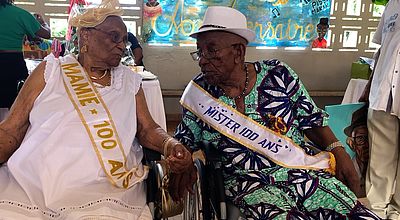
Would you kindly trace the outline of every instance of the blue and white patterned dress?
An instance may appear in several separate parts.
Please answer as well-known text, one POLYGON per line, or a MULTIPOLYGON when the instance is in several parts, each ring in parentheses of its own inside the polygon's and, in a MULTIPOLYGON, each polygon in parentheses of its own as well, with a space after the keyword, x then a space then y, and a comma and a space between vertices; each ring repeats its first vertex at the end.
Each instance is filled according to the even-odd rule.
MULTIPOLYGON (((222 156, 225 191, 226 196, 245 214, 247 219, 380 219, 376 215, 359 203, 355 195, 342 183, 328 173, 321 171, 285 168, 275 163, 266 157, 245 147, 238 143, 220 134, 184 108, 182 121, 178 126, 175 132, 175 137, 194 151, 199 150, 200 142, 206 140, 213 143, 218 149, 222 156)), ((307 154, 314 154, 309 142, 305 141, 303 131, 308 128, 327 126, 328 115, 315 105, 295 72, 285 64, 276 59, 253 63, 257 74, 256 84, 245 98, 245 115, 251 118, 260 124, 290 138, 297 144, 302 147, 307 154)), ((220 88, 208 84, 201 73, 193 81, 220 100, 236 109, 234 100, 224 96, 220 88)))

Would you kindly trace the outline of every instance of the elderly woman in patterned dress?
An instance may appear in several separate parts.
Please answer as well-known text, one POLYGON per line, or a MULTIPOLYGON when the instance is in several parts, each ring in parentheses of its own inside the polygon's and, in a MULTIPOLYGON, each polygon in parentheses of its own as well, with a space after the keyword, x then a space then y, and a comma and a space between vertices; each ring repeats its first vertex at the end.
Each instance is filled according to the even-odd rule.
MULTIPOLYGON (((202 141, 206 140, 214 144, 222 157, 225 192, 228 199, 249 219, 379 219, 376 215, 359 203, 355 194, 360 193, 359 181, 350 158, 327 125, 328 115, 316 106, 296 74, 289 66, 278 60, 267 60, 255 62, 245 62, 246 45, 254 39, 254 32, 246 28, 246 17, 235 9, 217 6, 208 8, 204 18, 203 26, 191 36, 196 38, 198 51, 191 53, 193 59, 198 60, 201 72, 187 87, 181 100, 183 107, 183 119, 176 129, 175 137, 193 151, 199 150, 202 141), (321 150, 318 154, 311 145, 321 150), (305 136, 312 141, 307 143, 305 136), (261 137, 269 137, 262 139, 256 140, 261 137), (309 158, 314 162, 308 163, 309 158), (273 143, 275 137, 277 141, 273 143)), ((191 169, 185 175, 175 176, 175 183, 188 181, 195 171, 191 169)), ((182 194, 182 190, 173 194, 177 198, 182 194)))

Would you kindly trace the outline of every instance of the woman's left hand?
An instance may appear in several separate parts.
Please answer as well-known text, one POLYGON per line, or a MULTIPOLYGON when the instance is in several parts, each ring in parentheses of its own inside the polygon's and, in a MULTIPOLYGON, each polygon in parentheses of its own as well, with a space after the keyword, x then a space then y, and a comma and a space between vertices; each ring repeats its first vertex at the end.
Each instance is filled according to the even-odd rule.
POLYGON ((186 172, 192 165, 193 167, 193 162, 191 153, 180 143, 174 143, 174 144, 168 147, 167 150, 166 155, 164 155, 165 158, 169 166, 170 171, 174 173, 181 173, 186 172))
POLYGON ((342 182, 347 186, 355 193, 357 197, 363 194, 362 193, 362 192, 358 175, 356 171, 353 163, 350 157, 347 153, 343 147, 336 147, 330 152, 335 156, 336 162, 336 175, 335 173, 336 178, 342 182))

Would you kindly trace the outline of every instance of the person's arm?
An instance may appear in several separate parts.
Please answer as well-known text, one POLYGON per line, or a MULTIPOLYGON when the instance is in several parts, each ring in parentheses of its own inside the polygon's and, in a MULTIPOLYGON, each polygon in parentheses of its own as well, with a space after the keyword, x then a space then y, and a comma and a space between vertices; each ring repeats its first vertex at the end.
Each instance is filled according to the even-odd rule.
POLYGON ((136 135, 138 139, 140 144, 145 147, 159 152, 166 158, 172 172, 179 173, 183 172, 191 166, 193 165, 191 154, 182 144, 172 137, 164 130, 157 124, 153 120, 148 110, 143 90, 141 87, 136 95, 137 119, 137 133, 136 135))
MULTIPOLYGON (((290 67, 283 63, 281 64, 289 71, 281 71, 291 75, 285 78, 293 77, 294 79, 298 79, 298 88, 296 92, 299 96, 293 95, 291 100, 295 103, 300 103, 299 110, 295 116, 299 122, 298 129, 304 133, 310 141, 323 150, 337 145, 340 144, 330 128, 328 126, 328 114, 317 106, 309 95, 306 89, 294 71, 290 67)), ((341 181, 351 189, 355 193, 359 196, 361 191, 360 186, 360 180, 359 180, 353 164, 349 156, 346 152, 343 147, 337 147, 330 151, 335 156, 336 162, 335 177, 341 181)), ((295 89, 296 85, 293 86, 295 89)))
POLYGON ((29 115, 33 106, 33 104, 37 97, 43 89, 45 84, 44 77, 45 62, 42 62, 30 75, 22 88, 10 110, 9 114, 4 121, 0 122, 0 163, 6 162, 9 158, 20 145, 24 137, 29 126, 29 115))
POLYGON ((143 57, 142 48, 140 47, 135 47, 137 48, 133 49, 134 61, 136 65, 142 65, 142 61, 143 57))
MULTIPOLYGON (((173 136, 183 144, 192 152, 197 151, 201 149, 201 144, 202 138, 201 134, 203 129, 200 125, 198 118, 194 114, 187 110, 188 109, 183 108, 182 116, 182 120, 177 126, 173 136)), ((196 182, 197 178, 197 170, 193 165, 184 173, 171 175, 170 180, 170 194, 175 201, 179 201, 186 196, 186 192, 194 193, 192 186, 196 182)))
POLYGON ((143 65, 142 61, 143 57, 142 49, 136 37, 130 32, 128 32, 128 40, 131 44, 131 46, 130 48, 133 54, 134 58, 135 65, 143 65))
POLYGON ((304 132, 308 139, 322 148, 323 150, 333 145, 336 146, 330 152, 335 156, 336 164, 336 170, 335 177, 341 181, 351 189, 357 196, 362 194, 359 179, 353 163, 350 157, 341 144, 335 136, 331 129, 327 125, 322 127, 316 127, 304 130, 304 132))
POLYGON ((326 147, 335 142, 338 141, 338 140, 332 131, 328 126, 323 126, 321 127, 315 127, 308 129, 304 130, 304 132, 307 138, 315 144, 316 144, 319 149, 324 150, 326 149, 326 147))
POLYGON ((39 22, 41 26, 39 30, 35 33, 36 36, 41 37, 46 39, 50 39, 51 37, 51 31, 49 25, 48 25, 40 14, 36 14, 35 12, 34 16, 38 22, 39 22))
POLYGON ((369 103, 369 97, 371 85, 376 68, 379 59, 380 53, 380 47, 376 53, 375 52, 374 58, 375 60, 373 70, 370 77, 369 78, 368 83, 367 83, 361 96, 358 101, 360 102, 364 102, 369 103))

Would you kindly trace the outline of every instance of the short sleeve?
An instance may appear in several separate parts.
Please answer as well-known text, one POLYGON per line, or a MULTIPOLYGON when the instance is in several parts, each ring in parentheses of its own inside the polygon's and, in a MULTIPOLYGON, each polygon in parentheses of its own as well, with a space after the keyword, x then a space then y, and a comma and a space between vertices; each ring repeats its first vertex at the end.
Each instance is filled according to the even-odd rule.
MULTIPOLYGON (((125 79, 124 81, 125 81, 129 91, 136 95, 141 86, 142 82, 142 77, 138 74, 133 72, 132 70, 125 66, 121 65, 117 68, 121 68, 124 77, 116 77, 116 79, 114 80, 118 81, 114 83, 119 84, 123 84, 124 82, 120 80, 125 79)), ((121 86, 116 85, 117 88, 121 86)))
POLYGON ((41 26, 40 24, 35 18, 32 14, 24 10, 21 10, 21 12, 19 16, 19 19, 20 23, 25 31, 26 31, 26 34, 32 37, 34 37, 35 36, 37 31, 39 30, 41 26))
POLYGON ((49 80, 51 80, 51 77, 52 79, 54 74, 53 74, 59 66, 59 60, 51 53, 43 59, 46 61, 46 65, 44 73, 44 78, 46 83, 49 83, 49 80))
POLYGON ((133 74, 133 79, 134 83, 133 90, 134 94, 137 94, 142 84, 142 77, 138 74, 133 74))

